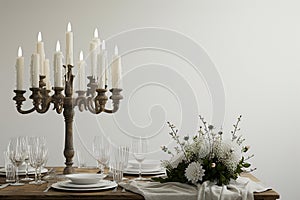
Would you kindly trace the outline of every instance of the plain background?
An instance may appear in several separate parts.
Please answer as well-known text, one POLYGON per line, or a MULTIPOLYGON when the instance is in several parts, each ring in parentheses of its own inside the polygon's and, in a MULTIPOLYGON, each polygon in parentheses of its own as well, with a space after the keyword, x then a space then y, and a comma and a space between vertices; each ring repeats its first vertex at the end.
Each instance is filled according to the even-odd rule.
MULTIPOLYGON (((0 45, 1 65, 0 78, 1 97, 0 150, 4 151, 10 137, 21 135, 44 135, 47 139, 49 150, 48 166, 62 165, 64 159, 62 155, 63 145, 63 117, 51 111, 43 115, 35 113, 25 116, 17 113, 12 99, 15 86, 15 62, 18 46, 22 46, 24 52, 26 67, 26 88, 29 87, 29 68, 30 56, 35 48, 37 33, 42 31, 46 49, 46 56, 52 61, 56 40, 60 39, 64 50, 64 35, 67 23, 71 20, 74 32, 75 62, 81 48, 86 52, 95 27, 99 27, 100 37, 104 39, 121 32, 136 28, 155 27, 173 30, 190 38, 204 48, 215 65, 223 82, 225 95, 225 110, 224 131, 229 132, 238 114, 243 114, 242 133, 255 156, 251 161, 252 165, 258 169, 253 174, 281 194, 281 199, 300 199, 298 190, 300 176, 299 172, 300 164, 299 144, 300 136, 299 114, 300 68, 300 1, 288 0, 284 1, 274 0, 183 1, 84 1, 33 1, 0 0, 0 45)), ((131 98, 132 104, 125 107, 132 108, 130 121, 141 127, 147 127, 153 118, 178 122, 195 124, 196 115, 180 119, 180 109, 176 106, 181 99, 181 95, 175 100, 157 85, 157 87, 144 87, 131 98), (153 105, 159 104, 164 101, 164 109, 169 114, 161 115, 161 110, 152 109, 150 115, 144 113, 153 105), (160 94, 153 98, 153 94, 160 94)), ((99 126, 104 129, 105 134, 109 134, 106 129, 114 133, 111 137, 117 143, 129 143, 121 138, 122 132, 114 126, 106 124, 112 117, 108 115, 95 116, 87 112, 80 114, 76 113, 76 126, 78 130, 74 137, 76 150, 81 148, 90 166, 96 164, 83 147, 90 149, 92 138, 99 130, 99 126)), ((198 114, 204 114, 210 120, 211 103, 202 81, 200 85, 189 83, 196 96, 203 92, 203 100, 199 102, 198 114)), ((148 57, 158 52, 146 52, 143 59, 138 52, 124 59, 124 71, 128 71, 129 63, 142 66, 143 62, 133 62, 137 60, 150 62, 153 58, 148 57)), ((170 142, 166 125, 160 132, 159 145, 170 142)), ((121 114, 129 112, 123 106, 120 110, 119 121, 127 121, 121 114)), ((124 87, 136 78, 128 79, 124 78, 124 87)), ((179 82, 171 87, 178 88, 182 86, 179 82)), ((164 74, 165 79, 171 78, 171 74, 164 74)), ((160 63, 159 56, 155 56, 155 62, 160 63)), ((164 55, 162 60, 168 60, 168 55, 164 55)), ((161 159, 165 156, 155 152, 161 159)), ((129 89, 124 94, 133 94, 129 89)), ((30 108, 30 101, 25 105, 30 108)), ((2 155, 0 164, 3 165, 2 155)), ((187 70, 185 75, 190 76, 187 70)))

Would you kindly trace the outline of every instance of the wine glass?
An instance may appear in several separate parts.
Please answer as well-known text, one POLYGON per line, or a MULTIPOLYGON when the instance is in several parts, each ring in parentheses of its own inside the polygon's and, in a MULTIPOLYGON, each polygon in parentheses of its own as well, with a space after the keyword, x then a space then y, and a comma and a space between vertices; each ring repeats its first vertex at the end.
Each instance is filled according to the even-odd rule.
POLYGON ((142 175, 142 162, 145 160, 146 154, 148 150, 148 144, 146 139, 141 137, 137 138, 133 138, 131 142, 131 147, 133 155, 133 156, 135 159, 139 164, 139 177, 134 180, 140 181, 147 180, 148 180, 147 178, 143 178, 142 175))
POLYGON ((13 138, 9 141, 8 150, 8 154, 11 161, 16 168, 16 182, 11 185, 13 185, 17 186, 22 185, 24 185, 24 183, 20 183, 19 180, 19 174, 18 170, 19 166, 21 166, 25 160, 26 155, 25 154, 23 139, 24 138, 18 137, 17 138, 13 138))
POLYGON ((96 136, 94 137, 93 146, 93 154, 95 158, 97 161, 98 165, 100 169, 100 173, 104 173, 104 168, 108 165, 110 153, 110 144, 108 140, 107 140, 102 136, 96 136))
POLYGON ((24 151, 25 155, 25 177, 20 180, 25 181, 32 181, 33 179, 29 177, 29 153, 28 140, 29 138, 30 137, 26 136, 22 138, 24 139, 22 140, 24 144, 23 144, 25 148, 24 147, 25 153, 24 151))
POLYGON ((33 184, 41 184, 46 182, 44 181, 42 181, 41 178, 41 169, 44 164, 47 160, 48 151, 46 147, 45 138, 43 137, 31 137, 28 142, 29 144, 29 160, 30 164, 34 169, 35 167, 35 180, 31 182, 28 183, 33 184))

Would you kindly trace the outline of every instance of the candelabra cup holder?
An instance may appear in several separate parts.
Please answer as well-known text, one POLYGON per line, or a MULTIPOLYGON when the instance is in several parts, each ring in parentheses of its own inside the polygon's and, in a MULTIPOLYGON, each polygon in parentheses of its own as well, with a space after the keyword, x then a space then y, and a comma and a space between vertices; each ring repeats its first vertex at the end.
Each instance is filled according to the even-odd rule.
POLYGON ((89 81, 87 91, 81 91, 83 90, 76 91, 78 97, 73 97, 73 81, 75 76, 72 73, 73 65, 64 66, 67 70, 64 81, 64 87, 53 87, 54 94, 51 96, 48 94, 52 91, 46 89, 44 79, 47 77, 40 75, 39 87, 35 87, 29 88, 32 92, 29 99, 32 99, 33 107, 27 110, 22 109, 23 102, 27 100, 23 95, 27 92, 24 90, 14 90, 16 96, 12 98, 16 103, 17 111, 22 114, 28 114, 35 111, 39 113, 46 113, 49 109, 51 104, 53 104, 53 109, 59 114, 63 112, 63 114, 65 121, 65 144, 63 153, 65 158, 65 163, 64 174, 74 173, 73 164, 74 151, 73 144, 73 128, 74 108, 78 106, 79 111, 89 110, 91 113, 98 114, 102 112, 109 113, 111 114, 117 112, 119 108, 119 102, 123 98, 121 94, 122 89, 116 88, 109 89, 112 94, 110 98, 112 101, 112 109, 107 109, 105 108, 108 98, 106 95, 107 89, 96 88, 98 87, 95 77, 90 76, 88 77, 89 81))

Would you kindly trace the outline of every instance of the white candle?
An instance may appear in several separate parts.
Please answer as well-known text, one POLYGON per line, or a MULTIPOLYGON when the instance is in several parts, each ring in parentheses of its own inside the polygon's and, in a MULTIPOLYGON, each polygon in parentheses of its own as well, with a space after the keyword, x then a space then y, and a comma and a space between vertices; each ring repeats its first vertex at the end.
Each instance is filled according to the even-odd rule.
POLYGON ((62 63, 63 56, 61 51, 60 50, 60 44, 58 40, 56 46, 56 51, 54 55, 54 87, 63 87, 63 78, 62 71, 63 61, 62 63))
POLYGON ((91 65, 91 73, 92 77, 96 78, 97 72, 97 65, 98 61, 97 60, 97 56, 100 52, 100 47, 99 49, 100 44, 100 40, 98 34, 98 29, 96 28, 94 32, 94 36, 90 43, 90 49, 91 65))
POLYGON ((38 88, 39 86, 39 76, 40 72, 39 74, 40 64, 40 55, 36 53, 34 53, 33 55, 32 53, 31 60, 31 80, 32 88, 38 88))
POLYGON ((108 72, 109 68, 108 65, 108 61, 106 47, 105 48, 106 44, 105 46, 105 40, 103 40, 102 43, 102 51, 106 52, 105 53, 105 57, 106 61, 104 71, 105 78, 104 83, 105 81, 105 87, 109 86, 108 85, 108 72))
POLYGON ((91 65, 91 73, 92 77, 96 78, 94 77, 96 77, 97 61, 97 44, 93 41, 91 41, 90 44, 90 49, 91 65))
POLYGON ((44 42, 42 42, 42 35, 40 31, 38 34, 37 50, 37 52, 40 56, 40 75, 45 75, 45 71, 44 66, 45 57, 44 42))
POLYGON ((71 25, 69 21, 67 28, 66 37, 66 65, 73 65, 73 32, 71 30, 71 25))
POLYGON ((86 90, 85 73, 86 62, 83 59, 83 52, 81 51, 80 53, 78 65, 78 88, 80 91, 84 91, 86 90))
POLYGON ((94 31, 94 35, 93 42, 95 42, 97 45, 97 53, 100 53, 100 47, 101 41, 99 37, 98 30, 96 27, 94 31))
POLYGON ((46 88, 47 90, 51 90, 50 74, 50 68, 49 59, 45 59, 44 63, 45 75, 46 76, 45 80, 46 84, 46 88))
POLYGON ((112 68, 111 66, 112 74, 112 88, 121 88, 121 58, 118 54, 118 49, 116 45, 115 50, 115 54, 113 59, 112 68))
POLYGON ((22 51, 21 47, 19 47, 18 52, 18 56, 16 60, 16 89, 19 90, 23 90, 23 86, 24 70, 24 57, 22 55, 22 51))
POLYGON ((97 73, 99 78, 98 81, 98 88, 106 89, 105 88, 106 71, 107 65, 107 51, 105 49, 105 41, 103 40, 102 44, 102 48, 100 53, 98 55, 98 71, 97 73))

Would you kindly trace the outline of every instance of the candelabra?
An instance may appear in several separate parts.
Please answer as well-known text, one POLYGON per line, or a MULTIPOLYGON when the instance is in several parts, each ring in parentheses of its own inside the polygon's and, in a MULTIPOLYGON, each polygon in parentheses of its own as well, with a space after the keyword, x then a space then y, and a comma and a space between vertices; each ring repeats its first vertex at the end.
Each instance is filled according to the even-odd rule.
POLYGON ((78 95, 75 99, 73 96, 73 80, 75 76, 72 73, 72 65, 63 66, 66 70, 66 74, 64 78, 65 86, 64 87, 53 87, 54 93, 51 97, 49 94, 51 91, 46 89, 44 80, 45 76, 40 75, 39 86, 38 88, 29 88, 32 92, 29 98, 32 99, 33 107, 28 110, 22 110, 22 103, 27 100, 23 95, 27 92, 24 90, 14 90, 16 96, 12 99, 16 101, 17 111, 22 114, 28 114, 35 111, 39 113, 45 113, 49 110, 51 103, 54 105, 53 109, 59 114, 63 113, 65 121, 65 144, 64 151, 65 163, 64 174, 69 174, 74 172, 72 165, 73 165, 74 148, 73 147, 73 127, 74 109, 77 105, 81 112, 87 110, 94 114, 98 114, 102 112, 109 113, 115 113, 119 108, 119 101, 123 98, 121 94, 122 89, 117 88, 113 88, 109 91, 113 94, 110 97, 113 107, 111 110, 105 108, 108 98, 106 95, 107 89, 97 88, 97 83, 95 78, 91 76, 88 77, 89 81, 87 91, 75 91, 78 95), (64 94, 62 93, 64 89, 64 94))

